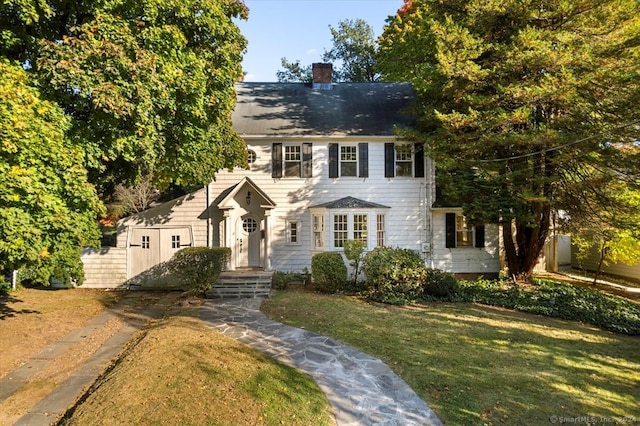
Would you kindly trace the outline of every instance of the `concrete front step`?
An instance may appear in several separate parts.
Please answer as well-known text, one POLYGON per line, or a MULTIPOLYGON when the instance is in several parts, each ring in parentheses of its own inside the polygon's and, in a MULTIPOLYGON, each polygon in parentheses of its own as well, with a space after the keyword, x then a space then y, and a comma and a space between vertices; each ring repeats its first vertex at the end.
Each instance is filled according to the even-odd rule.
POLYGON ((271 284, 272 274, 259 271, 243 271, 241 272, 223 272, 214 286, 206 292, 206 297, 211 299, 216 298, 264 298, 269 296, 271 289, 271 284))

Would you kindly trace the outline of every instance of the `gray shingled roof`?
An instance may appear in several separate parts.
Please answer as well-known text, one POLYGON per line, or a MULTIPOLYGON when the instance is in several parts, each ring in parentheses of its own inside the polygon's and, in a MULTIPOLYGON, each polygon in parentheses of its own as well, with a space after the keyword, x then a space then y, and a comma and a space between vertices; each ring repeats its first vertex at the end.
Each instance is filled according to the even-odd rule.
POLYGON ((392 136, 394 125, 405 127, 411 124, 412 120, 404 111, 413 99, 414 93, 410 83, 335 83, 332 90, 322 90, 312 89, 310 85, 302 83, 248 83, 236 84, 237 103, 233 116, 233 128, 242 136, 258 135, 263 136, 294 136, 353 135, 392 136))
POLYGON ((390 207, 379 204, 366 201, 349 196, 339 199, 330 202, 324 203, 310 207, 311 208, 324 208, 329 209, 352 208, 364 209, 367 208, 375 209, 382 208, 388 208, 390 207))

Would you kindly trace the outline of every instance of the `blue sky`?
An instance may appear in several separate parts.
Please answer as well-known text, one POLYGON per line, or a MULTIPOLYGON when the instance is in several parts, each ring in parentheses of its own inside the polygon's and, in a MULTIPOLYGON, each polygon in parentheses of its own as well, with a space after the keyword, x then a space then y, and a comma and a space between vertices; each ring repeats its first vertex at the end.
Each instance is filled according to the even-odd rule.
POLYGON ((394 14, 403 4, 403 0, 244 0, 250 11, 248 20, 236 22, 242 33, 248 40, 248 47, 243 62, 243 68, 246 73, 245 81, 264 82, 277 81, 276 72, 281 69, 281 58, 285 57, 290 61, 300 60, 301 66, 321 61, 322 53, 333 46, 329 26, 336 28, 341 20, 362 18, 372 27, 376 37, 380 35, 387 17, 394 14))

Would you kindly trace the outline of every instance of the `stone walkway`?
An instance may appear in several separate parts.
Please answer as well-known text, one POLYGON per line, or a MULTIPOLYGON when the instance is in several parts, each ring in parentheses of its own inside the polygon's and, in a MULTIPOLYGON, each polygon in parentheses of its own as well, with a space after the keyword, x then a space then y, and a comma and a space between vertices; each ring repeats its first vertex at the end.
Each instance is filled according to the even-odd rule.
POLYGON ((416 395, 410 387, 381 361, 334 340, 308 331, 284 325, 269 319, 258 310, 262 299, 248 299, 230 300, 208 300, 201 309, 201 319, 212 328, 270 356, 310 375, 325 393, 333 408, 338 425, 403 425, 441 425, 440 421, 423 400, 416 395))

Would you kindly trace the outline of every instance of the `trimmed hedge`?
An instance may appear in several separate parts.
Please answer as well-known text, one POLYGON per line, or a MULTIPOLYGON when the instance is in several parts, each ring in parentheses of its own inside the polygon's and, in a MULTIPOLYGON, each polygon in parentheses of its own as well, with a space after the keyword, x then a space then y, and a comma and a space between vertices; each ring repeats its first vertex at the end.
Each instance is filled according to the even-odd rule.
POLYGON ((343 288, 347 280, 347 268, 340 253, 334 252, 324 252, 315 254, 312 258, 312 279, 315 289, 324 293, 334 293, 343 288))

